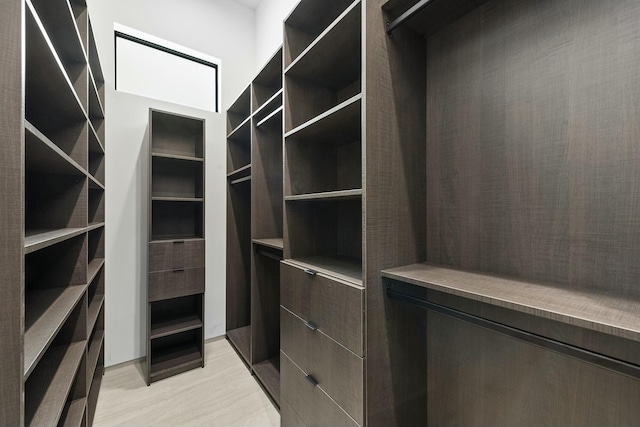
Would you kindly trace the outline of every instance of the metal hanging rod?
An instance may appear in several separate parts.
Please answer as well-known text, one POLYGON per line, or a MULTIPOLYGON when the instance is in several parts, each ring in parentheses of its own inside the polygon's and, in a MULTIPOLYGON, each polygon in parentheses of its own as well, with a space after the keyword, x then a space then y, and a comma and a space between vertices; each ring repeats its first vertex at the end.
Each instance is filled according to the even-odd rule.
POLYGON ((493 321, 427 301, 394 289, 393 285, 387 285, 387 297, 405 302, 446 315, 519 340, 569 356, 582 361, 635 378, 640 380, 640 366, 639 366, 571 345, 567 344, 542 336, 518 329, 493 321))
POLYGON ((387 27, 386 31, 388 35, 391 35, 394 30, 405 23, 408 20, 418 13, 434 0, 420 0, 396 19, 392 21, 387 23, 387 27))

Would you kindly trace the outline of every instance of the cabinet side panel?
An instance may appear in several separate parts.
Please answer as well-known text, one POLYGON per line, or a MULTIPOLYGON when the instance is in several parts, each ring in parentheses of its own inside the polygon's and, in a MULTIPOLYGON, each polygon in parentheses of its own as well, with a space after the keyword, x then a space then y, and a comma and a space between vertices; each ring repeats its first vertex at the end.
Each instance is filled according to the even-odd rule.
POLYGON ((365 75, 364 95, 365 111, 363 135, 364 171, 364 253, 366 297, 366 426, 392 426, 426 425, 426 367, 425 314, 418 311, 402 307, 386 298, 379 271, 393 265, 402 265, 426 259, 425 233, 426 200, 425 143, 425 40, 406 28, 396 30, 392 38, 386 36, 385 28, 387 20, 381 8, 383 0, 365 1, 365 75))
POLYGON ((23 117, 23 65, 22 61, 23 41, 23 1, 19 0, 0 1, 0 92, 2 96, 0 118, 0 243, 0 300, 1 304, 0 317, 0 395, 0 425, 22 426, 24 422, 22 415, 23 411, 22 391, 23 353, 23 244, 23 166, 24 162, 23 143, 24 138, 23 117))

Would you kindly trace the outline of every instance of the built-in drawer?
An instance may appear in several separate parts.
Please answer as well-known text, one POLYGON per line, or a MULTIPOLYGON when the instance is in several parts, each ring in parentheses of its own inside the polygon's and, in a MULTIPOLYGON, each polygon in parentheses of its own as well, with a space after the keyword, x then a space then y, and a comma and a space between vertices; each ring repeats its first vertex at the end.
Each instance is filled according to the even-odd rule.
POLYGON ((291 407, 286 400, 281 398, 280 401, 280 416, 281 420, 280 427, 307 427, 304 423, 291 407))
POLYGON ((196 268, 194 269, 182 269, 174 271, 157 272, 149 274, 148 296, 149 302, 178 297, 203 293, 205 288, 205 268, 196 268))
MULTIPOLYGON (((341 408, 304 372, 285 354, 281 351, 281 399, 287 402, 290 406, 289 410, 293 411, 307 427, 356 427, 360 425, 355 421, 341 408)), ((291 421, 291 417, 287 416, 287 422, 291 421)))
POLYGON ((364 356, 363 343, 363 323, 364 293, 363 289, 320 273, 306 270, 296 265, 286 261, 281 264, 281 288, 280 297, 281 305, 306 321, 314 325, 321 331, 360 356, 364 356))
POLYGON ((177 241, 159 242, 153 242, 149 244, 149 272, 155 272, 168 271, 178 269, 185 269, 196 268, 205 266, 205 244, 204 240, 175 240, 177 241))
POLYGON ((281 308, 281 350, 305 372, 313 377, 320 387, 340 406, 359 423, 363 425, 364 385, 364 360, 330 338, 284 308, 281 308))

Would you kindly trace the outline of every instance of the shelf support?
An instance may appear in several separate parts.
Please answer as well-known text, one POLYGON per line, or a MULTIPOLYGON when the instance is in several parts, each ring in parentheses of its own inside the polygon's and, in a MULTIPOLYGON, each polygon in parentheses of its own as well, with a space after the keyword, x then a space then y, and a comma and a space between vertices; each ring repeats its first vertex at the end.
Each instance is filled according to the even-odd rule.
POLYGON ((447 316, 470 323, 483 328, 565 355, 636 379, 640 379, 640 366, 629 363, 552 339, 525 331, 503 324, 431 302, 404 292, 394 285, 392 280, 387 286, 387 297, 417 306, 423 309, 428 309, 447 316))
POLYGON ((411 7, 396 19, 390 22, 387 22, 387 27, 386 31, 389 36, 391 36, 394 30, 402 25, 410 19, 435 0, 419 0, 411 7))

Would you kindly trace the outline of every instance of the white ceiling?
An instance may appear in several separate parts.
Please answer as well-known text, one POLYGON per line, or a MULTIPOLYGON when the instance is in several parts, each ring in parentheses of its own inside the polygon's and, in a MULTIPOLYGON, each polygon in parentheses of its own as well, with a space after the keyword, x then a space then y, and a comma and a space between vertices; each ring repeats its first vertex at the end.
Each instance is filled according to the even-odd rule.
POLYGON ((234 0, 237 2, 253 9, 256 9, 260 3, 262 1, 260 0, 234 0))

